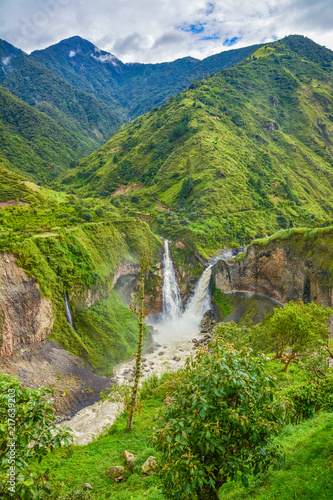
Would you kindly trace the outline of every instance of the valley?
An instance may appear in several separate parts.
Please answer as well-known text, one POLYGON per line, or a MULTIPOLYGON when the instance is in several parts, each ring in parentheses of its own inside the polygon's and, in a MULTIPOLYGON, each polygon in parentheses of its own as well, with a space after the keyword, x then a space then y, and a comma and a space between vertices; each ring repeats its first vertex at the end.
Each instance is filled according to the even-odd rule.
MULTIPOLYGON (((52 491, 29 497, 67 500, 79 498, 156 499, 177 497, 167 491, 168 472, 143 476, 140 467, 150 455, 156 456, 162 468, 171 463, 155 435, 155 411, 168 412, 181 392, 190 386, 193 373, 198 375, 195 392, 217 378, 214 373, 203 383, 200 378, 208 356, 212 367, 221 355, 234 360, 253 356, 253 366, 263 365, 274 382, 274 403, 285 410, 279 429, 268 443, 283 444, 289 461, 286 469, 264 468, 261 477, 239 467, 239 473, 228 472, 217 498, 273 498, 290 499, 298 487, 302 499, 328 499, 333 451, 328 437, 332 420, 333 355, 331 309, 333 305, 333 52, 301 36, 293 35, 274 42, 225 51, 201 60, 189 57, 159 64, 126 63, 77 35, 29 55, 5 41, 0 41, 0 324, 1 354, 0 377, 15 376, 27 391, 51 386, 55 410, 62 429, 71 425, 78 442, 50 453, 39 466, 33 457, 28 473, 34 478, 44 474, 44 462, 52 469, 48 477, 52 491), (140 359, 140 389, 135 404, 134 430, 125 434, 127 390, 134 385, 136 360, 140 359), (283 335, 297 324, 303 333, 296 349, 297 330, 279 352, 274 320, 290 307, 296 307, 283 325, 283 335), (295 407, 304 396, 309 379, 321 381, 311 416, 299 418, 295 407), (119 483, 104 477, 110 467, 121 463, 124 448, 138 455, 138 466, 128 467, 119 483), (316 450, 319 482, 318 490, 301 479, 316 450), (140 268, 144 251, 150 254, 141 306, 140 268), (136 354, 140 327, 144 330, 143 354, 136 354), (291 466, 294 479, 283 489, 291 466), (204 363, 198 373, 190 369, 197 362, 204 363), (92 492, 81 490, 85 482, 92 483, 92 492), (143 304, 146 320, 139 319, 143 304), (238 354, 247 348, 251 354, 238 354)), ((198 479, 193 495, 176 498, 200 498, 204 488, 198 479)), ((235 420, 235 435, 251 425, 242 417, 242 424, 235 420)), ((29 490, 22 474, 20 499, 29 490)), ((188 439, 175 436, 174 450, 188 439)), ((199 470, 204 470, 204 460, 193 458, 199 470)), ((5 496, 4 476, 0 476, 0 493, 5 496)), ((184 408, 191 404, 183 394, 184 408)), ((204 423, 206 408, 199 410, 204 423)), ((233 361, 226 361, 232 374, 233 361)), ((251 436, 259 424, 252 425, 251 436)))

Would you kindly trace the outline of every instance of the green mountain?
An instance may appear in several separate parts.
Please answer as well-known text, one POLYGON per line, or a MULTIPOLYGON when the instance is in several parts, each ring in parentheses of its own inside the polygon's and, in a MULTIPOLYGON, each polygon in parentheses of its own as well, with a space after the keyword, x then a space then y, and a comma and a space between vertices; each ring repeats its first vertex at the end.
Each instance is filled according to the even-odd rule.
POLYGON ((125 114, 124 119, 134 118, 163 103, 170 97, 185 89, 194 78, 202 78, 206 75, 234 65, 256 50, 260 46, 252 46, 240 49, 226 51, 207 58, 202 61, 189 57, 176 60, 172 62, 157 64, 123 63, 110 53, 100 50, 90 42, 78 36, 74 36, 59 43, 45 49, 36 51, 31 54, 31 59, 43 65, 75 87, 91 94, 102 100, 108 105, 119 105, 125 114))
POLYGON ((0 86, 0 158, 5 158, 11 162, 11 169, 31 179, 47 184, 72 164, 82 157, 84 150, 81 143, 81 133, 74 134, 73 131, 69 132, 46 114, 40 111, 35 107, 30 106, 8 92, 5 88, 0 86))
POLYGON ((112 195, 115 204, 150 214, 153 226, 165 236, 184 239, 206 254, 224 245, 243 244, 255 237, 271 234, 282 227, 322 225, 328 223, 333 213, 333 139, 332 135, 333 107, 332 67, 333 53, 302 37, 294 36, 262 47, 235 67, 194 83, 183 93, 172 98, 170 102, 139 118, 116 134, 100 149, 82 161, 78 167, 66 175, 62 182, 82 193, 108 197, 112 195))
POLYGON ((30 105, 50 116, 55 122, 76 138, 77 148, 81 150, 79 156, 83 157, 105 142, 110 136, 121 125, 121 117, 119 109, 110 105, 106 106, 101 100, 68 84, 65 80, 34 60, 23 52, 4 41, 0 40, 0 58, 2 65, 0 72, 0 84, 7 88, 10 92, 30 105))
POLYGON ((123 216, 109 203, 94 199, 81 200, 77 197, 41 187, 14 173, 12 165, 6 160, 0 160, 0 252, 7 251, 14 253, 18 260, 18 265, 37 281, 40 293, 50 301, 54 320, 52 331, 49 338, 56 341, 66 349, 78 355, 86 352, 87 358, 100 373, 111 374, 115 363, 129 358, 136 346, 138 329, 137 318, 125 305, 116 291, 112 289, 112 279, 120 264, 140 262, 140 252, 147 247, 149 239, 155 260, 161 245, 160 240, 150 232, 148 225, 136 217, 123 216), (64 296, 68 294, 74 315, 75 329, 66 321, 64 296))

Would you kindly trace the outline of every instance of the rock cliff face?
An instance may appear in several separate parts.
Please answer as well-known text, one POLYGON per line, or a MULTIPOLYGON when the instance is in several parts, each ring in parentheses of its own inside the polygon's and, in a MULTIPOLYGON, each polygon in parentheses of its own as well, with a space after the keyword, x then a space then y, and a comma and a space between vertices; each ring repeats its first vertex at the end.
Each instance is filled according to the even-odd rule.
POLYGON ((261 293, 278 301, 284 303, 288 301, 302 299, 306 302, 312 301, 325 307, 333 307, 333 283, 331 267, 333 249, 330 245, 326 233, 310 239, 301 234, 296 234, 287 239, 274 239, 265 244, 253 244, 241 260, 234 259, 218 261, 214 267, 213 274, 215 287, 224 292, 229 292, 233 290, 246 290, 261 293))
POLYGON ((105 298, 109 296, 110 290, 121 284, 122 279, 126 277, 134 279, 133 283, 137 283, 135 277, 137 277, 140 271, 140 265, 129 262, 120 263, 115 272, 114 275, 107 279, 103 285, 100 284, 96 287, 87 289, 78 294, 74 287, 70 295, 70 301, 73 305, 75 309, 85 307, 90 307, 101 298, 105 298))
POLYGON ((9 356, 23 345, 41 341, 45 339, 52 329, 53 323, 52 307, 49 300, 41 296, 38 284, 36 280, 32 279, 21 269, 17 265, 15 256, 7 251, 0 254, 0 318, 1 352, 1 356, 9 356))
MULTIPOLYGON (((9 252, 0 252, 0 334, 1 356, 6 357, 10 356, 24 345, 42 341, 46 339, 53 326, 53 314, 51 301, 42 297, 36 280, 30 278, 24 270, 18 267, 15 256, 9 252)), ((137 286, 137 277, 140 271, 140 265, 128 262, 119 265, 113 276, 102 285, 79 292, 74 288, 69 296, 70 302, 75 310, 85 307, 91 307, 98 299, 108 297, 110 290, 115 287, 124 301, 130 303, 131 297, 137 286)), ((153 310, 159 312, 161 308, 161 301, 160 292, 153 298, 153 310)))

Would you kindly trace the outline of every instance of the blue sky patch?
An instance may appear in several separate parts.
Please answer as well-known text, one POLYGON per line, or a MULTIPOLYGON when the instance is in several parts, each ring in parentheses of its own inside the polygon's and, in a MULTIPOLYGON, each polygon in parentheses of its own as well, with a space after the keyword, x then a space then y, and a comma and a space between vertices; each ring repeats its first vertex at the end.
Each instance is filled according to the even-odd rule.
POLYGON ((241 39, 243 37, 232 37, 234 38, 224 40, 223 45, 224 46, 228 46, 228 47, 233 45, 238 42, 237 41, 241 39))
POLYGON ((214 35, 205 36, 200 38, 200 40, 219 40, 220 38, 221 37, 217 34, 212 34, 214 35))
POLYGON ((204 32, 205 28, 207 23, 203 23, 199 22, 198 23, 192 24, 185 24, 179 27, 179 29, 183 31, 193 33, 191 34, 196 34, 204 32))

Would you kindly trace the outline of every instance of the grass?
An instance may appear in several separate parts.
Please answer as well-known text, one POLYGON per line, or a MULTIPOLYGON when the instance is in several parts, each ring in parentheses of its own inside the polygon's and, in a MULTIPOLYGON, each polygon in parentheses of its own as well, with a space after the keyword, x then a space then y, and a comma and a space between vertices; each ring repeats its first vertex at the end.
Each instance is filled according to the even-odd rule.
POLYGON ((133 431, 125 432, 127 419, 125 414, 119 417, 115 424, 99 438, 85 446, 72 446, 67 449, 60 449, 49 455, 37 470, 50 469, 50 482, 52 491, 57 491, 58 498, 70 491, 82 488, 84 482, 89 482, 93 485, 92 499, 140 500, 144 499, 151 500, 164 498, 160 490, 160 481, 156 475, 146 477, 141 474, 140 467, 150 455, 157 456, 155 451, 148 446, 147 442, 156 408, 162 404, 168 389, 168 381, 156 388, 154 381, 144 387, 147 396, 143 403, 141 413, 135 413, 133 431), (127 480, 118 484, 111 481, 107 474, 109 468, 114 465, 126 465, 122 454, 124 449, 137 455, 137 462, 132 476, 126 470, 127 480))
MULTIPOLYGON (((141 413, 136 413, 133 432, 129 433, 125 431, 126 423, 126 415, 120 416, 114 425, 101 436, 86 446, 72 446, 52 452, 38 467, 39 472, 50 468, 49 476, 51 489, 55 498, 60 499, 71 491, 81 490, 84 482, 92 483, 93 489, 89 498, 101 500, 111 499, 120 500, 159 500, 168 498, 161 492, 161 485, 158 475, 154 474, 146 477, 141 474, 140 467, 150 455, 158 456, 154 449, 150 449, 147 439, 150 433, 156 408, 162 405, 167 392, 170 388, 167 374, 161 381, 153 380, 144 387, 145 395, 141 413), (124 449, 137 455, 137 464, 132 475, 126 469, 125 480, 118 484, 108 479, 107 472, 112 465, 125 465, 123 454, 124 449)), ((332 439, 333 413, 320 412, 311 420, 303 421, 298 425, 288 425, 276 439, 285 451, 285 467, 277 470, 271 470, 259 477, 250 479, 250 487, 245 488, 238 483, 227 483, 220 491, 220 499, 237 500, 250 498, 256 500, 289 500, 295 498, 306 500, 330 500, 333 486, 333 443, 332 439)), ((289 374, 296 381, 301 373, 292 373, 292 368, 289 374)))
POLYGON ((222 488, 220 498, 231 500, 251 499, 260 500, 289 500, 293 499, 310 500, 328 500, 332 498, 333 478, 333 442, 332 438, 333 414, 324 412, 316 415, 313 419, 304 421, 297 426, 291 425, 287 426, 278 438, 278 442, 285 449, 285 467, 280 470, 272 471, 255 480, 252 480, 248 489, 235 485, 231 483, 222 488))

